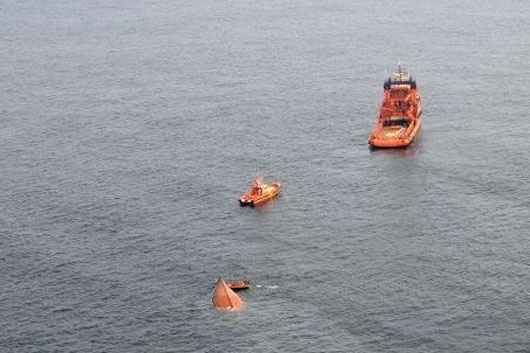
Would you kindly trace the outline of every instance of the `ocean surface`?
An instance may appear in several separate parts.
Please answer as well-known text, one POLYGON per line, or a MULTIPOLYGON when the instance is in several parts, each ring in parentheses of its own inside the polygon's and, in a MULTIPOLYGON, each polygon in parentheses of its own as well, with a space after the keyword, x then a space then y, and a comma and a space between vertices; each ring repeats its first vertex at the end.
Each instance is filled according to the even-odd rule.
POLYGON ((396 352, 530 352, 530 2, 521 0, 423 1, 167 0, 19 0, 0 3, 0 352, 396 352), (369 150, 366 139, 375 125, 387 72, 399 60, 407 61, 425 99, 421 137, 408 150, 369 150), (243 294, 247 307, 239 313, 221 313, 212 308, 211 291, 219 275, 226 279, 250 279, 255 286, 243 294), (283 180, 281 197, 261 208, 240 208, 237 201, 258 170, 266 180, 283 180))

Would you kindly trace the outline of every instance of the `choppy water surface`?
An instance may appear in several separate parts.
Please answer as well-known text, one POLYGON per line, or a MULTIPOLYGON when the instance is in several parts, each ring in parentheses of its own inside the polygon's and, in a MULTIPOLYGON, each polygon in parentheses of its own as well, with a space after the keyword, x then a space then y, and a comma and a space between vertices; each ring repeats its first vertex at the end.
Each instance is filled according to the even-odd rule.
POLYGON ((528 143, 530 96, 530 3, 523 1, 326 1, 63 1, 22 1, 3 3, 0 15, 0 105, 0 352, 209 352, 232 351, 289 352, 530 352, 530 188, 528 143), (408 61, 424 95, 425 111, 421 138, 408 150, 370 152, 365 141, 376 121, 386 66, 400 57, 408 61), (210 295, 214 282, 219 277, 250 280, 261 286, 243 294, 248 306, 243 312, 223 314, 212 309, 210 295), (240 208, 236 201, 258 168, 266 178, 284 181, 282 196, 264 208, 240 208))

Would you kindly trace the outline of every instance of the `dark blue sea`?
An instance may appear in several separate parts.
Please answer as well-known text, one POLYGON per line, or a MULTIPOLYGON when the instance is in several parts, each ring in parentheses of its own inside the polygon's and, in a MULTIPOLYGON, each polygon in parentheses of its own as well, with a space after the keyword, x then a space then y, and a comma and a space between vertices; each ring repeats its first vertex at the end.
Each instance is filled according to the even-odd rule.
POLYGON ((2 0, 0 12, 0 353, 83 352, 89 353, 174 352, 414 352, 530 352, 530 2, 521 0, 405 0, 401 1, 307 0, 175 0, 2 0), (421 136, 406 150, 369 150, 367 139, 376 122, 386 74, 398 60, 406 61, 425 100, 421 136), (217 277, 252 280, 253 288, 242 294, 247 306, 240 312, 217 312, 210 301, 217 277), (280 197, 261 208, 240 208, 237 201, 257 171, 267 180, 281 180, 284 186, 280 197))

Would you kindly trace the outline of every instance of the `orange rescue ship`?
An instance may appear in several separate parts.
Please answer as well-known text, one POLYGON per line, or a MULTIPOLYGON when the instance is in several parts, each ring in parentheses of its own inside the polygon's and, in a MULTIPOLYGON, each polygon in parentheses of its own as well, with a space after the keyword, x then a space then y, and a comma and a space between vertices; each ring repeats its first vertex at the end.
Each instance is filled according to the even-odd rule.
POLYGON ((415 82, 406 70, 399 63, 397 72, 391 75, 384 84, 384 99, 381 105, 378 123, 369 138, 369 142, 372 147, 384 148, 401 147, 406 147, 411 143, 420 130, 421 125, 422 103, 421 97, 415 82))
POLYGON ((258 205, 267 201, 275 197, 280 193, 281 187, 281 182, 277 181, 273 183, 265 183, 259 176, 255 176, 253 180, 252 186, 250 191, 244 194, 239 200, 241 206, 253 206, 258 205))
POLYGON ((215 286, 213 293, 212 301, 216 309, 225 310, 237 311, 242 309, 244 305, 243 301, 220 277, 215 286))

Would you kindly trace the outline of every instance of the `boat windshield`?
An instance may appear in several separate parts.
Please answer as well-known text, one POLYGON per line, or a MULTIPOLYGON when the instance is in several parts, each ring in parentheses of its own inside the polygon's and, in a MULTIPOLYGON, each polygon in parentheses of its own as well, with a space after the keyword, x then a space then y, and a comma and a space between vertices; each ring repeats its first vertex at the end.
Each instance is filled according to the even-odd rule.
POLYGON ((393 117, 389 119, 384 121, 383 122, 383 126, 388 127, 396 126, 407 127, 410 125, 410 121, 409 119, 405 119, 402 117, 393 117))
POLYGON ((409 87, 406 86, 402 88, 392 88, 392 90, 390 92, 390 97, 393 99, 405 99, 408 94, 410 91, 409 87))

